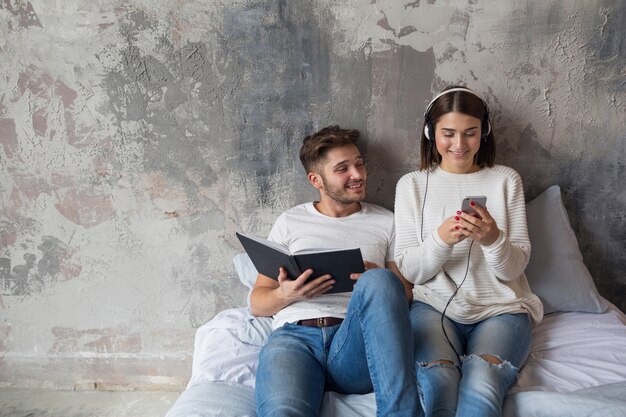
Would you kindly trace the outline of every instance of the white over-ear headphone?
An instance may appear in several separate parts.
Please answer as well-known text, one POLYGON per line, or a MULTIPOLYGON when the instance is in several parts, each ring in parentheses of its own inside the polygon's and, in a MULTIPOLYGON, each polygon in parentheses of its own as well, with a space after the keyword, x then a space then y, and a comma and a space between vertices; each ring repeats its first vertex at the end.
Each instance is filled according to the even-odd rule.
POLYGON ((491 132, 490 115, 489 109, 487 104, 480 96, 470 89, 461 87, 456 87, 444 91, 435 96, 428 105, 424 113, 424 136, 430 141, 434 141, 435 137, 435 130, 433 121, 428 119, 429 113, 433 105, 441 96, 454 92, 466 92, 471 94, 480 99, 484 106, 486 111, 484 119, 481 122, 481 137, 484 141, 491 132))

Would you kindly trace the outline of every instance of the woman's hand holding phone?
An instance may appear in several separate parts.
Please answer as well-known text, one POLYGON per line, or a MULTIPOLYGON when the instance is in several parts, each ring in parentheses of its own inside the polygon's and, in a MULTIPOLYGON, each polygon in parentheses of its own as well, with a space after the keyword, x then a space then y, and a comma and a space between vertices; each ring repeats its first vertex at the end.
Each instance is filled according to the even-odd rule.
POLYGON ((465 197, 464 202, 468 200, 469 209, 458 211, 454 218, 457 223, 455 227, 465 238, 470 238, 484 246, 492 245, 499 237, 500 231, 495 221, 485 206, 486 202, 486 197, 481 201, 476 197, 465 197), (478 201, 484 202, 482 206, 478 201))
POLYGON ((478 205, 484 208, 486 206, 487 196, 467 196, 462 200, 461 211, 468 214, 473 215, 477 215, 475 208, 474 210, 474 205, 478 205))
POLYGON ((438 229, 439 236, 445 243, 449 245, 453 245, 458 243, 466 239, 466 235, 462 232, 459 226, 458 216, 451 216, 442 223, 438 229))
POLYGON ((441 239, 448 245, 453 245, 462 241, 467 238, 472 239, 482 245, 487 246, 495 242, 499 236, 500 232, 495 221, 486 208, 486 197, 482 196, 464 197, 462 204, 462 209, 456 212, 456 215, 448 218, 444 221, 438 229, 438 233, 441 239))

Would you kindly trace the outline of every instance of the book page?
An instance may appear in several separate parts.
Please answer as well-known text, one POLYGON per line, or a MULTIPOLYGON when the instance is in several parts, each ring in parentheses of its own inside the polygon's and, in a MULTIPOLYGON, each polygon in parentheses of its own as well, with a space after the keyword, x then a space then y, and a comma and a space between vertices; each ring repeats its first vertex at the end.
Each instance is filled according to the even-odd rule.
POLYGON ((241 235, 246 237, 259 243, 272 248, 281 252, 285 254, 290 255, 289 251, 284 245, 265 239, 252 235, 248 234, 240 233, 241 235))
POLYGON ((321 253, 332 252, 348 250, 359 249, 358 247, 353 247, 355 248, 321 248, 317 249, 315 248, 311 249, 309 248, 302 250, 294 252, 293 255, 310 254, 317 253, 321 253))

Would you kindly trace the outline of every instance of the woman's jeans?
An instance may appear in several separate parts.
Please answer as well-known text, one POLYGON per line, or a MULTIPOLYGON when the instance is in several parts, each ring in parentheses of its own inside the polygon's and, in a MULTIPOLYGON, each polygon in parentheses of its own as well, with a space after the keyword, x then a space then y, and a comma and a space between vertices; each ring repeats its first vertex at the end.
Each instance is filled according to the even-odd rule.
POLYGON ((322 328, 288 324, 274 331, 260 354, 256 383, 256 401, 259 416, 292 416, 297 417, 318 416, 325 389, 345 394, 363 394, 375 391, 378 416, 423 416, 419 402, 413 357, 413 349, 407 303, 403 286, 393 273, 385 269, 374 269, 366 272, 358 279, 348 306, 346 317, 340 325, 322 328))
POLYGON ((416 373, 426 416, 443 416, 482 417, 501 416, 504 397, 516 379, 519 369, 525 362, 529 353, 531 336, 530 320, 528 314, 505 314, 493 317, 474 324, 460 324, 444 317, 443 323, 450 341, 460 356, 461 363, 442 331, 441 313, 429 305, 415 300, 410 306, 410 316, 414 339, 416 373), (502 363, 496 365, 488 363, 482 356, 495 357, 502 363))

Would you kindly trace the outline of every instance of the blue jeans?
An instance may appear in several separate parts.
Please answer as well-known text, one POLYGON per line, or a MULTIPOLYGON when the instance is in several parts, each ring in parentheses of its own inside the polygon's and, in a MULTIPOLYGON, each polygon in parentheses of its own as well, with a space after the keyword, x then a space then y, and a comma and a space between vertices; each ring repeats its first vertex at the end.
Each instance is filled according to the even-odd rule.
POLYGON ((385 269, 374 269, 366 271, 357 281, 347 309, 346 317, 340 325, 323 328, 286 324, 272 333, 260 355, 256 384, 256 401, 259 416, 292 416, 297 417, 318 416, 325 389, 345 394, 365 394, 374 390, 378 416, 423 416, 419 402, 413 357, 413 349, 407 303, 403 286, 393 273, 385 269))
POLYGON ((496 417, 502 415, 503 400, 508 390, 515 381, 519 370, 526 360, 530 350, 531 332, 530 320, 528 314, 505 314, 486 319, 474 324, 461 324, 444 317, 444 324, 448 337, 461 358, 461 363, 442 331, 441 320, 441 313, 429 305, 415 300, 410 306, 410 316, 414 339, 416 373, 426 416, 496 417), (495 357, 501 364, 490 364, 482 356, 495 357))

